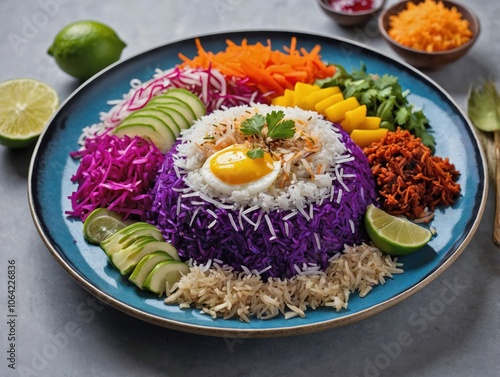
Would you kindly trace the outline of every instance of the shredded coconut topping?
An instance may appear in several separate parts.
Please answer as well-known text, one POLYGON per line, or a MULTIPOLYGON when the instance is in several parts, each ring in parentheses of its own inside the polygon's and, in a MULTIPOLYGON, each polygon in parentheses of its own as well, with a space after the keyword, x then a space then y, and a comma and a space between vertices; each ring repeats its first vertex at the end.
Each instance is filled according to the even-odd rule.
POLYGON ((267 212, 276 209, 289 210, 297 208, 303 216, 309 219, 313 218, 312 207, 306 209, 310 204, 332 196, 332 180, 338 180, 343 184, 341 163, 352 161, 353 157, 342 142, 340 133, 317 113, 299 109, 256 104, 252 106, 242 106, 216 111, 198 121, 181 135, 181 143, 178 147, 175 165, 190 189, 203 194, 203 199, 211 198, 210 202, 233 203, 237 206, 249 207, 242 216, 259 208, 267 212), (209 156, 231 144, 248 142, 239 131, 240 123, 257 113, 264 114, 273 110, 282 110, 285 114, 285 119, 293 119, 297 124, 296 135, 290 140, 284 140, 279 144, 274 140, 273 157, 281 162, 281 171, 274 184, 256 195, 251 195, 244 190, 236 190, 230 195, 222 194, 206 184, 200 172, 201 167, 209 156))

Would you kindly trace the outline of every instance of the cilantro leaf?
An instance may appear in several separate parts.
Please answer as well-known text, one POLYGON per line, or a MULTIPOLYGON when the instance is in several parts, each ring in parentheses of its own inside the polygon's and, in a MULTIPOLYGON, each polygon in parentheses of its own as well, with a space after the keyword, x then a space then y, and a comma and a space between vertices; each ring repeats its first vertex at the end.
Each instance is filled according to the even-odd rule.
POLYGON ((282 121, 285 115, 283 111, 279 110, 280 111, 273 111, 266 115, 266 120, 268 128, 268 134, 267 136, 273 139, 287 139, 292 137, 295 133, 295 122, 292 120, 288 120, 282 121))
POLYGON ((376 89, 371 88, 362 93, 360 97, 360 102, 361 104, 370 105, 376 100, 377 94, 378 93, 376 89))
POLYGON ((262 158, 264 157, 264 153, 263 149, 259 147, 248 151, 247 154, 251 159, 262 158))
MULTIPOLYGON (((241 123, 240 130, 246 136, 256 135, 262 139, 270 151, 270 145, 264 140, 265 138, 261 131, 267 123, 268 130, 267 137, 274 139, 285 139, 293 137, 295 133, 295 122, 292 120, 288 120, 282 121, 286 114, 280 110, 278 111, 273 111, 265 115, 257 114, 247 119, 241 123)), ((264 155, 264 150, 259 147, 246 152, 248 156, 253 159, 258 158, 262 158, 264 155)))
POLYGON ((397 124, 402 125, 406 124, 410 116, 409 110, 405 107, 401 107, 396 113, 396 119, 397 124))
POLYGON ((250 118, 247 119, 241 123, 241 127, 240 129, 243 134, 248 136, 251 135, 260 135, 264 126, 266 122, 265 118, 260 114, 256 114, 250 118))
POLYGON ((266 114, 266 120, 269 132, 267 133, 271 132, 284 117, 285 115, 283 111, 282 110, 276 111, 273 110, 271 113, 266 114))
POLYGON ((392 97, 387 100, 381 103, 377 110, 376 116, 380 117, 383 121, 394 123, 393 108, 394 110, 395 103, 395 99, 396 98, 392 97))
POLYGON ((428 133, 420 133, 420 135, 417 134, 416 136, 421 138, 422 139, 422 143, 430 148, 433 154, 435 151, 435 140, 433 136, 428 133))
POLYGON ((390 86, 383 88, 378 94, 378 98, 381 100, 383 100, 390 97, 393 93, 393 88, 390 86))
POLYGON ((389 87, 394 87, 398 85, 398 80, 396 76, 388 75, 389 74, 384 74, 384 75, 380 77, 374 82, 376 87, 380 89, 383 89, 389 87))
POLYGON ((293 137, 295 133, 295 122, 292 120, 286 120, 281 122, 280 122, 273 130, 268 133, 268 136, 274 139, 288 139, 293 137))
POLYGON ((343 94, 345 98, 354 97, 359 97, 362 93, 370 88, 370 84, 368 81, 364 80, 357 80, 355 81, 350 81, 343 94))

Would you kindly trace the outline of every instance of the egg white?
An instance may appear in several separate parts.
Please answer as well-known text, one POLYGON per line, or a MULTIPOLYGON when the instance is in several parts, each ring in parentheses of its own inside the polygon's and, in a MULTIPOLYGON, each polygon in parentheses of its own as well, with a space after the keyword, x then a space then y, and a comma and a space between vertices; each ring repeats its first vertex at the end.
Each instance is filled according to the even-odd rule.
POLYGON ((281 170, 281 164, 278 160, 273 163, 273 170, 265 176, 251 182, 244 184, 229 184, 219 179, 210 169, 210 162, 215 155, 215 154, 208 158, 200 169, 200 173, 207 185, 213 189, 223 194, 230 195, 235 191, 244 191, 249 195, 255 195, 265 190, 275 182, 281 170))

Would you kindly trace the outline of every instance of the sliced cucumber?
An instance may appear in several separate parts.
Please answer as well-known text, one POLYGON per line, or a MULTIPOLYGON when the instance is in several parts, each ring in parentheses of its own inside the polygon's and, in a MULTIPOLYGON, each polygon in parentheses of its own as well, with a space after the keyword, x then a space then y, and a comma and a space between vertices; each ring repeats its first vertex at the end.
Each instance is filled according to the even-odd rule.
POLYGON ((168 91, 166 93, 157 96, 150 99, 146 106, 150 106, 152 104, 171 104, 175 103, 180 105, 189 107, 189 105, 184 101, 180 99, 175 97, 167 96, 168 91))
POLYGON ((193 110, 196 115, 197 120, 206 114, 206 108, 200 98, 191 92, 183 88, 174 88, 170 89, 161 96, 168 98, 177 98, 183 101, 189 105, 193 110))
POLYGON ((148 223, 142 222, 138 222, 127 226, 104 240, 100 245, 110 260, 112 259, 112 255, 131 245, 138 239, 142 237, 152 237, 159 241, 165 241, 160 231, 154 226, 148 223))
POLYGON ((138 239, 129 246, 111 255, 111 263, 119 270, 122 275, 129 275, 143 257, 156 251, 163 251, 167 253, 175 260, 180 260, 178 256, 177 251, 171 244, 163 241, 159 241, 152 237, 146 236, 138 239))
POLYGON ((179 281, 183 274, 187 274, 189 271, 189 266, 183 262, 172 260, 167 260, 157 264, 147 277, 143 285, 144 289, 148 290, 161 296, 165 293, 167 285, 170 287, 175 283, 179 281))
POLYGON ((186 119, 192 119, 192 121, 198 118, 196 114, 189 104, 182 100, 174 97, 167 97, 164 95, 152 98, 148 103, 147 106, 152 106, 156 107, 161 106, 165 106, 174 107, 186 115, 186 119))
MULTIPOLYGON (((169 111, 165 111, 165 109, 158 108, 154 107, 146 107, 133 113, 126 118, 124 122, 128 119, 137 119, 137 117, 151 117, 154 119, 158 119, 162 121, 164 125, 170 129, 176 137, 181 133, 181 128, 173 117, 169 111)), ((150 123, 154 125, 157 123, 150 123)))
POLYGON ((195 115, 191 110, 191 109, 184 105, 177 103, 163 103, 153 104, 154 107, 160 109, 167 111, 172 112, 172 117, 177 120, 178 118, 178 123, 181 129, 189 128, 193 123, 196 120, 195 115), (182 127, 181 124, 185 125, 185 128, 182 127))
POLYGON ((169 141, 165 140, 163 136, 157 131, 155 127, 149 124, 132 124, 120 125, 113 130, 113 132, 116 136, 121 137, 127 136, 131 137, 138 136, 150 141, 163 153, 165 153, 170 149, 172 145, 169 141))
POLYGON ((151 108, 166 112, 174 120, 181 130, 189 128, 194 120, 194 119, 190 118, 186 118, 192 113, 188 112, 185 107, 179 105, 175 106, 176 104, 170 104, 164 105, 161 104, 157 105, 153 105, 151 108))
POLYGON ((143 257, 136 266, 130 276, 128 280, 135 284, 138 288, 143 289, 143 285, 147 277, 157 264, 164 261, 173 259, 170 254, 163 251, 157 251, 143 257))
MULTIPOLYGON (((156 132, 161 135, 161 145, 165 147, 169 150, 174 143, 177 137, 180 133, 180 129, 178 127, 179 132, 175 134, 174 130, 161 119, 159 117, 151 115, 146 115, 141 112, 132 113, 131 115, 124 119, 118 128, 125 127, 130 124, 134 125, 137 124, 149 125, 155 128, 156 132)), ((161 148, 157 145, 160 150, 161 148)))

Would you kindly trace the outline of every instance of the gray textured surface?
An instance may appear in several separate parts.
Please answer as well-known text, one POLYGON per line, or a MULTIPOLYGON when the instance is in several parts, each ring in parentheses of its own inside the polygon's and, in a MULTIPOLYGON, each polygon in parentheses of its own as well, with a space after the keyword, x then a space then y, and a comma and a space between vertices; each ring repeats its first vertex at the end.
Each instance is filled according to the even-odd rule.
MULTIPOLYGON (((27 176, 31 150, 11 151, 0 146, 0 302, 0 376, 172 376, 196 375, 209 376, 282 376, 325 375, 350 377, 375 376, 500 376, 500 292, 500 250, 494 248, 490 240, 494 201, 491 190, 483 220, 469 247, 445 273, 424 289, 395 307, 361 322, 345 327, 299 337, 251 340, 232 340, 191 335, 157 327, 129 317, 114 309, 100 304, 68 276, 47 251, 33 226, 27 202, 27 176), (16 259, 17 284, 16 371, 8 369, 7 312, 7 266, 10 259, 16 259)), ((355 29, 340 28, 322 13, 314 1, 294 0, 145 1, 49 0, 2 0, 0 4, 0 81, 16 77, 33 77, 51 84, 64 100, 79 84, 58 69, 46 52, 56 32, 69 22, 81 19, 94 19, 110 24, 128 44, 122 58, 174 40, 206 33, 246 29, 284 29, 344 36, 383 50, 393 55, 379 36, 374 23, 355 29), (12 43, 13 34, 24 38, 22 43, 12 43), (26 24, 38 19, 36 29, 29 29, 26 24)), ((482 34, 477 44, 466 57, 440 71, 428 73, 463 107, 470 84, 489 78, 499 80, 500 46, 498 40, 500 4, 497 0, 462 0, 478 14, 482 22, 482 34)))

